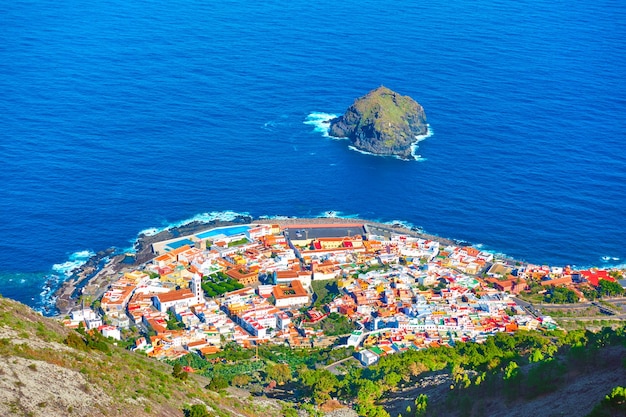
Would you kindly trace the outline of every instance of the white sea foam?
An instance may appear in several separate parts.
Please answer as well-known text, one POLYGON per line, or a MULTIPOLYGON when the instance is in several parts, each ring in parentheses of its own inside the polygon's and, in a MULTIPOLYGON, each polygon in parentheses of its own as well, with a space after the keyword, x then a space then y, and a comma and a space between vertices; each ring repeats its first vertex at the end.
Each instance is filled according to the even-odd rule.
POLYGON ((73 272, 88 261, 95 253, 89 250, 82 250, 74 253, 70 255, 68 260, 62 263, 54 264, 52 268, 55 272, 64 276, 67 277, 71 276, 73 272))
POLYGON ((620 259, 619 257, 609 256, 603 256, 602 255, 601 260, 606 263, 620 261, 620 259))
MULTIPOLYGON (((329 136, 330 120, 337 117, 339 115, 320 112, 313 112, 308 115, 303 123, 305 124, 314 126, 314 131, 321 134, 325 137, 329 137, 335 139, 348 139, 346 138, 338 138, 329 136)), ((417 153, 418 143, 434 135, 432 127, 428 124, 428 132, 423 135, 419 135, 415 136, 415 141, 411 146, 411 153, 413 160, 420 161, 427 160, 417 153)), ((365 151, 357 148, 351 145, 349 149, 363 154, 375 156, 390 156, 388 155, 381 155, 365 151)), ((397 159, 406 160, 397 156, 391 156, 397 159)))
POLYGON ((155 227, 142 230, 138 235, 139 236, 143 234, 147 236, 153 236, 163 231, 182 226, 195 222, 201 222, 208 223, 214 221, 233 221, 239 217, 244 216, 249 216, 249 213, 245 212, 223 211, 215 211, 213 212, 208 212, 197 214, 192 217, 160 227, 155 227))
POLYGON ((259 219, 278 220, 283 220, 291 219, 295 218, 291 216, 279 215, 262 215, 258 217, 260 218, 259 219))
POLYGON ((139 232, 139 235, 152 236, 153 236, 159 233, 161 231, 157 228, 147 228, 149 229, 145 229, 139 232))
POLYGON ((359 149, 352 145, 350 145, 347 147, 351 150, 362 154, 374 156, 388 156, 386 155, 381 155, 373 153, 359 149))
POLYGON ((407 229, 411 229, 416 227, 415 225, 409 222, 401 220, 393 220, 384 223, 382 224, 393 225, 398 225, 402 227, 407 229))
MULTIPOLYGON (((429 124, 428 127, 428 134, 415 136, 416 141, 411 145, 411 155, 414 161, 424 161, 427 159, 416 153, 418 148, 419 148, 418 143, 434 135, 434 132, 429 124)), ((383 155, 377 154, 362 150, 350 145, 349 149, 363 154, 375 156, 388 157, 392 157, 396 159, 403 160, 408 160, 395 155, 383 155)))
POLYGON ((417 154, 417 149, 419 148, 418 143, 434 135, 434 131, 433 130, 429 124, 427 124, 428 130, 428 131, 425 135, 421 135, 415 136, 416 142, 414 142, 411 146, 411 154, 416 161, 423 161, 427 159, 425 157, 424 159, 421 155, 417 154))
POLYGON ((352 219, 359 218, 359 214, 346 214, 340 211, 329 210, 321 213, 316 216, 318 218, 335 218, 352 219))
MULTIPOLYGON (((320 133, 325 137, 331 137, 329 133, 330 121, 339 116, 335 114, 331 114, 320 112, 313 112, 308 115, 303 123, 309 125, 313 126, 315 132, 320 133)), ((332 137, 332 138, 337 139, 342 139, 340 138, 336 138, 332 137)))

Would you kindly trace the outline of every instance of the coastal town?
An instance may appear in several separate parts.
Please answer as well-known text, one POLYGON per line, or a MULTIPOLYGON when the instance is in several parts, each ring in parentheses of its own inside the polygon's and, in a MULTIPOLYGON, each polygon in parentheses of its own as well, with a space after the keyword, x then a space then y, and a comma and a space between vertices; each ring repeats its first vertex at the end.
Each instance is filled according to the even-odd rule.
POLYGON ((550 316, 539 314, 532 306, 516 297, 519 293, 538 292, 547 296, 556 288, 563 288, 578 301, 585 301, 590 291, 608 283, 621 287, 625 283, 606 270, 533 265, 502 258, 476 248, 426 236, 393 226, 354 221, 337 222, 295 220, 288 222, 260 222, 219 227, 151 244, 152 258, 136 267, 114 273, 101 297, 72 310, 63 321, 66 326, 96 331, 115 340, 124 340, 130 328, 139 329, 141 337, 134 337, 131 348, 158 359, 177 359, 192 352, 206 358, 233 343, 249 350, 267 343, 292 347, 354 347, 354 355, 364 367, 376 363, 381 357, 408 350, 455 344, 459 341, 484 341, 491 333, 557 328, 557 323, 550 316))

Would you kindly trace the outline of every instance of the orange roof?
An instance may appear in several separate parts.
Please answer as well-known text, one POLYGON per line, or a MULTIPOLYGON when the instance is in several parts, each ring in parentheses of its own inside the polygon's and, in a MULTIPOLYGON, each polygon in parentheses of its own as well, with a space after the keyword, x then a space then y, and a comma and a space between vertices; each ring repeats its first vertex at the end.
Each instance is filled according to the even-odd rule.
POLYGON ((179 290, 173 291, 156 295, 161 303, 172 302, 178 300, 182 300, 192 298, 195 296, 189 289, 181 289, 179 290))
POLYGON ((200 349, 200 352, 204 355, 209 355, 214 354, 220 351, 220 350, 218 347, 214 346, 207 346, 205 347, 200 349))
POLYGON ((291 281, 290 285, 278 285, 274 287, 273 294, 276 299, 284 299, 288 298, 297 297, 308 296, 308 292, 304 289, 300 281, 294 280, 296 281, 291 281))

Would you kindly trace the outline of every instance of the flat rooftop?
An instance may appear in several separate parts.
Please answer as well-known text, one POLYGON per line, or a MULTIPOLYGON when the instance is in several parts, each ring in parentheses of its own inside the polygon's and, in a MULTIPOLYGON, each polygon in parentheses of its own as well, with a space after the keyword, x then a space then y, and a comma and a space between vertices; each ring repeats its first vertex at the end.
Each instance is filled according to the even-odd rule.
POLYGON ((360 235, 365 237, 366 231, 363 224, 332 225, 309 225, 303 224, 301 225, 292 225, 283 227, 283 229, 285 236, 292 240, 311 239, 334 237, 342 237, 360 235))

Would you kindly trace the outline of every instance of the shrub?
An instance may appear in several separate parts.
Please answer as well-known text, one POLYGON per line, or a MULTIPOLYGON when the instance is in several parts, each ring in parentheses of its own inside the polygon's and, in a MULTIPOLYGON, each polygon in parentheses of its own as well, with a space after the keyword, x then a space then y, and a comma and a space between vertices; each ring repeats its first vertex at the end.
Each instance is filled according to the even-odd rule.
POLYGON ((218 391, 222 389, 224 389, 228 387, 228 383, 226 379, 222 376, 216 375, 206 387, 208 389, 214 391, 218 391))
POLYGON ((183 410, 184 412, 185 417, 210 417, 210 414, 209 414, 205 405, 197 404, 195 404, 188 408, 183 410))

